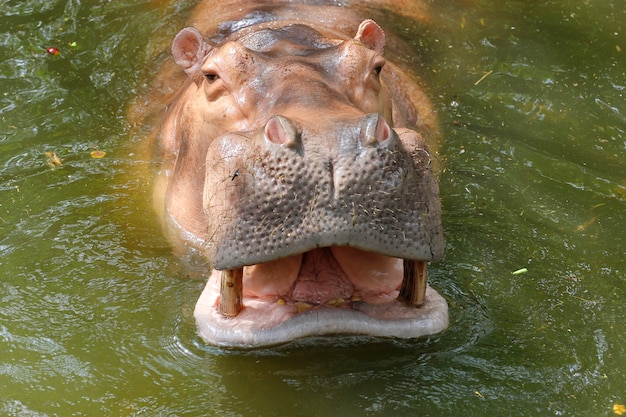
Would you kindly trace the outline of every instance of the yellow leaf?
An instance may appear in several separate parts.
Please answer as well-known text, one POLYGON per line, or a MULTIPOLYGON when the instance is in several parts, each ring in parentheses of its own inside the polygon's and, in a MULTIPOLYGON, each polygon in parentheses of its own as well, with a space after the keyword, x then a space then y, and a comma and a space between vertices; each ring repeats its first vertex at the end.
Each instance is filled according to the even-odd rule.
POLYGON ((613 407, 613 411, 616 415, 620 415, 620 416, 626 413, 626 408, 624 405, 620 404, 614 404, 613 407))
POLYGON ((58 166, 62 166, 62 160, 57 156, 55 152, 50 151, 46 151, 45 154, 47 158, 47 162, 49 166, 53 168, 58 166))
POLYGON ((95 159, 99 159, 104 157, 106 154, 106 152, 104 151, 99 150, 95 150, 91 152, 90 151, 90 156, 95 159))

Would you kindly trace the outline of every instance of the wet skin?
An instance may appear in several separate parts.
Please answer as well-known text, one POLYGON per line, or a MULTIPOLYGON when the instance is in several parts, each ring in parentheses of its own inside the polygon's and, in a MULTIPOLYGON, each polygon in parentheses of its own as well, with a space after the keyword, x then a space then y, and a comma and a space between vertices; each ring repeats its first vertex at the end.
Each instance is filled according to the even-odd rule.
MULTIPOLYGON (((344 333, 399 337, 416 337, 444 330, 448 320, 446 302, 426 284, 426 263, 441 258, 444 246, 437 187, 428 140, 436 131, 428 102, 412 78, 383 57, 386 36, 376 23, 367 19, 354 27, 352 36, 320 23, 325 13, 350 13, 343 8, 307 6, 310 13, 284 8, 247 9, 237 20, 229 20, 208 38, 192 27, 181 30, 171 48, 175 60, 188 77, 166 111, 159 144, 165 163, 156 192, 171 228, 204 250, 214 269, 196 307, 195 315, 201 336, 210 343, 232 346, 257 346, 280 343, 304 336, 344 333), (297 12, 311 21, 293 20, 291 14, 297 12)), ((351 13, 345 21, 357 21, 351 13)))

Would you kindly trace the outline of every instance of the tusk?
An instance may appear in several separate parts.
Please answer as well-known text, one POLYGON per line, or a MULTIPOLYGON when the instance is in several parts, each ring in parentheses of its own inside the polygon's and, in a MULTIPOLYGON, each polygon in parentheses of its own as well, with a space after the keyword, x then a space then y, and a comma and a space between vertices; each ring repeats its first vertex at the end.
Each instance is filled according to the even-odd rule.
POLYGON ((409 260, 405 259, 404 262, 404 275, 398 298, 398 299, 407 303, 412 306, 421 307, 425 300, 425 294, 427 285, 426 262, 422 261, 409 260))
POLYGON ((222 315, 229 318, 237 316, 243 308, 243 285, 242 281, 243 275, 243 268, 222 271, 221 278, 220 299, 219 310, 222 315))

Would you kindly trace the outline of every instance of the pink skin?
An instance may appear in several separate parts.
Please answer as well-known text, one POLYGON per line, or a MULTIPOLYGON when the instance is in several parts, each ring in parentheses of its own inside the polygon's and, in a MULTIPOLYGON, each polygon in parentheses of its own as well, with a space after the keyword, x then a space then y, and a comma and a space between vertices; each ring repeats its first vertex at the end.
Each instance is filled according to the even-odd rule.
MULTIPOLYGON (((161 148, 169 164, 163 178, 166 210, 173 224, 201 247, 208 247, 223 270, 243 267, 243 310, 234 318, 220 317, 220 272, 214 270, 196 308, 196 316, 201 333, 207 342, 228 345, 253 346, 277 343, 308 335, 350 332, 387 336, 414 337, 439 331, 447 326, 447 308, 444 300, 429 287, 425 307, 418 310, 396 300, 403 278, 403 260, 390 249, 373 250, 377 243, 355 241, 342 244, 307 244, 300 250, 285 249, 256 258, 243 256, 240 264, 230 258, 223 260, 215 252, 224 243, 255 247, 251 230, 264 226, 263 215, 248 233, 235 228, 235 234, 226 230, 248 218, 236 218, 237 201, 251 184, 275 181, 271 193, 279 193, 276 200, 284 203, 280 188, 286 180, 298 180, 310 167, 305 165, 292 171, 272 177, 263 162, 266 153, 280 162, 285 150, 323 160, 332 154, 335 193, 340 196, 353 186, 353 148, 365 155, 371 148, 384 155, 427 148, 417 131, 402 127, 417 125, 422 114, 422 94, 416 101, 406 96, 417 91, 406 76, 382 57, 386 37, 376 23, 368 19, 360 24, 355 37, 323 41, 333 46, 316 52, 315 60, 307 58, 309 52, 297 43, 281 38, 275 44, 294 50, 284 55, 250 49, 255 32, 250 29, 217 47, 210 46, 196 30, 185 29, 175 38, 172 49, 175 60, 185 71, 189 79, 167 111, 161 136, 161 148), (310 310, 322 315, 311 319, 303 311, 310 310)), ((382 192, 395 189, 406 174, 402 158, 392 159, 393 165, 366 175, 386 181, 382 192)), ((274 232, 298 213, 279 208, 283 219, 265 237, 269 246, 274 232)), ((349 215, 360 216, 369 209, 354 206, 348 209, 349 215)), ((275 30, 272 23, 261 23, 254 30, 275 30)), ((286 190, 285 195, 298 197, 300 191, 286 190)), ((394 233, 402 226, 391 223, 388 228, 394 233)), ((310 193, 314 184, 302 189, 302 194, 310 193)), ((287 25, 296 37, 302 33, 287 25)), ((363 205, 369 207, 369 197, 364 196, 363 205)), ((315 194, 309 203, 311 207, 316 201, 315 194)), ((294 155, 294 164, 302 162, 294 155)))
POLYGON ((374 303, 387 302, 396 298, 403 274, 402 260, 346 247, 334 247, 313 250, 304 255, 295 255, 291 257, 262 264, 244 267, 244 297, 267 299, 273 301, 281 299, 287 303, 306 302, 314 305, 318 305, 341 299, 346 300, 361 300, 374 303))
POLYGON ((250 266, 244 267, 243 286, 244 284, 244 297, 261 298, 265 298, 275 302, 279 298, 286 298, 298 277, 302 261, 303 255, 299 254, 288 258, 250 266))
MULTIPOLYGON (((182 143, 186 146, 184 156, 176 160, 176 172, 172 177, 167 204, 168 210, 179 226, 201 239, 206 232, 206 219, 202 218, 201 200, 190 197, 204 187, 204 175, 202 169, 204 156, 210 143, 206 138, 214 138, 225 132, 245 131, 256 128, 275 114, 287 115, 296 121, 307 123, 311 120, 322 121, 328 118, 330 105, 334 114, 341 119, 358 109, 360 114, 375 112, 381 113, 391 118, 388 94, 381 94, 381 86, 377 74, 386 62, 375 48, 382 48, 384 36, 376 24, 370 21, 366 28, 368 45, 357 38, 342 45, 340 57, 335 59, 339 66, 335 71, 336 82, 328 87, 332 94, 348 96, 353 106, 348 106, 339 102, 330 102, 332 97, 321 97, 328 105, 322 106, 316 101, 309 103, 304 102, 295 108, 287 98, 293 89, 288 86, 300 83, 315 82, 317 75, 309 73, 306 67, 289 68, 288 75, 266 75, 265 78, 284 79, 278 86, 272 83, 251 88, 251 84, 255 78, 259 78, 262 65, 257 64, 253 54, 237 42, 230 42, 217 49, 211 49, 205 44, 198 47, 197 55, 189 51, 200 42, 194 35, 178 36, 173 45, 174 56, 197 86, 189 86, 186 98, 178 102, 183 106, 180 110, 172 109, 172 112, 180 112, 178 125, 196 126, 198 120, 202 120, 202 129, 183 132, 187 137, 183 142, 180 133, 165 136, 174 140, 164 142, 165 149, 180 156, 182 143), (363 54, 369 55, 369 59, 362 59, 363 54), (377 28, 367 29, 368 25, 377 28)), ((326 84, 332 80, 319 80, 326 84)))

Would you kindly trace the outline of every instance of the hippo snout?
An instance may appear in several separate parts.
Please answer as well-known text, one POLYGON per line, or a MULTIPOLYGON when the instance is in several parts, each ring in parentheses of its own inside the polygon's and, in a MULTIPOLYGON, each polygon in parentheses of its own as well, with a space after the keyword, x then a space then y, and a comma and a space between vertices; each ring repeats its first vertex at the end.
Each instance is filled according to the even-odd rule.
POLYGON ((425 145, 418 133, 406 134, 401 138, 379 114, 370 114, 348 123, 336 123, 329 129, 306 128, 286 116, 272 116, 259 133, 251 132, 229 133, 216 140, 208 150, 206 159, 207 173, 204 188, 204 210, 213 231, 209 244, 211 260, 214 268, 222 270, 266 262, 304 252, 320 247, 348 246, 396 257, 429 261, 439 258, 444 250, 435 180, 424 158, 413 158, 404 148, 425 150, 425 145))
MULTIPOLYGON (((212 288, 199 302, 198 319, 204 336, 211 340, 221 340, 222 334, 213 334, 216 328, 208 323, 228 324, 228 318, 236 317, 239 322, 248 322, 261 311, 271 329, 278 317, 288 317, 289 329, 297 328, 297 335, 313 334, 320 330, 370 332, 380 335, 397 335, 406 330, 406 335, 421 335, 424 330, 421 325, 409 330, 400 329, 431 314, 434 329, 448 324, 444 300, 426 285, 426 263, 442 256, 443 244, 437 186, 428 160, 423 157, 428 152, 420 135, 413 131, 392 129, 383 116, 374 113, 345 121, 324 121, 312 126, 281 115, 272 116, 258 131, 230 133, 216 139, 207 151, 204 196, 205 215, 212 231, 208 247, 214 273, 212 288), (297 313, 315 310, 317 317, 305 319, 297 313), (252 310, 258 300, 265 300, 265 309, 252 310), (316 322, 306 328, 298 324, 300 320, 316 322), (387 322, 391 317, 405 322, 387 322), (218 305, 217 313, 207 305, 218 305), (340 325, 333 323, 340 316, 340 325), (391 330, 390 324, 400 327, 391 330)), ((276 333, 262 331, 257 341, 254 331, 237 342, 254 345, 290 339, 292 329, 276 333)))

